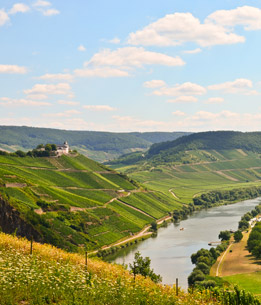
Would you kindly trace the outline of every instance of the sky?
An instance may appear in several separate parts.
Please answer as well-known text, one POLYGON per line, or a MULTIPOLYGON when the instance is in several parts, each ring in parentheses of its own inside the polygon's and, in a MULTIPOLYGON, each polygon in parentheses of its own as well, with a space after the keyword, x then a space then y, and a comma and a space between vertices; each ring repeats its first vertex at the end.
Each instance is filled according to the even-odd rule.
POLYGON ((261 4, 260 0, 237 1, 231 0, 178 0, 94 0, 55 0, 51 1, 39 0, 17 2, 9 0, 1 0, 0 5, 0 125, 32 126, 74 130, 90 130, 119 132, 142 131, 192 131, 225 130, 260 131, 261 123, 261 4))

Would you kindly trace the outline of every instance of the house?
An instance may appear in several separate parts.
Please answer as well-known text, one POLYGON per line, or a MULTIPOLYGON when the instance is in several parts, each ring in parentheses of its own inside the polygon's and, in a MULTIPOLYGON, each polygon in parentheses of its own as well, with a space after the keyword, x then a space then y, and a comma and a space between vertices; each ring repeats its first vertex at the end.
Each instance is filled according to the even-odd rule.
POLYGON ((69 152, 69 146, 67 141, 65 141, 64 144, 60 145, 57 145, 57 155, 59 156, 63 154, 68 154, 69 152))

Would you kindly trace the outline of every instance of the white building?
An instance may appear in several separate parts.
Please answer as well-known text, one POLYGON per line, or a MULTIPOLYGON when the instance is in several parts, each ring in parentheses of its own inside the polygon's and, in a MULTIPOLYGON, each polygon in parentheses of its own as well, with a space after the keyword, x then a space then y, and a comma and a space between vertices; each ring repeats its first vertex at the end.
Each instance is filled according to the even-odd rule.
POLYGON ((57 145, 57 154, 58 156, 64 154, 68 154, 69 152, 69 146, 67 141, 65 141, 64 144, 60 145, 57 145))

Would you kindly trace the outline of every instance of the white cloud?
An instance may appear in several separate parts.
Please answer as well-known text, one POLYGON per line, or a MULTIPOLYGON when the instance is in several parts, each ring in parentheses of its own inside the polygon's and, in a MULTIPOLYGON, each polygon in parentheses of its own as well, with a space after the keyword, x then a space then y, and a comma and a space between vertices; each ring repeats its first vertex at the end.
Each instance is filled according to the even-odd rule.
POLYGON ((48 96, 44 94, 29 94, 28 96, 27 94, 27 99, 34 100, 43 100, 48 98, 48 96))
POLYGON ((86 51, 86 48, 82 45, 81 45, 77 48, 79 52, 80 51, 83 52, 86 51))
POLYGON ((33 7, 34 7, 45 16, 51 16, 60 14, 60 11, 54 8, 50 8, 52 4, 50 2, 41 0, 37 0, 33 5, 33 7))
POLYGON ((83 108, 88 110, 95 111, 113 111, 117 109, 107 105, 84 105, 83 108))
POLYGON ((199 101, 197 100, 199 99, 193 96, 180 96, 175 99, 167 100, 168 103, 182 103, 195 102, 199 101))
POLYGON ((206 103, 213 104, 217 103, 221 103, 224 102, 224 98, 218 97, 211 97, 207 99, 206 103))
POLYGON ((33 5, 33 6, 38 7, 46 7, 51 6, 51 3, 47 1, 40 0, 36 1, 33 5))
POLYGON ((181 66, 185 64, 183 60, 179 57, 173 57, 160 53, 148 51, 141 47, 137 48, 138 47, 127 47, 121 48, 113 51, 109 49, 105 49, 96 54, 87 62, 85 64, 86 67, 90 65, 97 66, 120 66, 125 68, 134 67, 142 67, 145 65, 151 65, 158 64, 156 65, 175 66, 181 66))
POLYGON ((23 74, 27 73, 27 68, 22 66, 12 65, 0 65, 0 73, 15 74, 23 74))
POLYGON ((64 95, 71 95, 71 86, 67 83, 59 83, 55 85, 51 84, 38 84, 34 85, 32 89, 30 89, 24 90, 24 93, 27 94, 37 94, 64 95))
POLYGON ((7 13, 2 9, 0 11, 0 26, 3 26, 5 24, 9 21, 9 17, 7 13))
POLYGON ((28 12, 30 9, 30 7, 22 3, 16 3, 16 5, 15 3, 11 9, 10 8, 9 14, 10 14, 23 13, 28 12))
POLYGON ((178 116, 185 116, 185 113, 181 111, 177 110, 179 111, 172 112, 173 115, 178 116))
POLYGON ((72 117, 70 116, 81 114, 81 112, 77 110, 73 109, 71 110, 67 110, 63 112, 55 113, 45 113, 44 116, 49 117, 72 117))
POLYGON ((143 83, 143 86, 147 88, 156 88, 166 86, 166 83, 162 80, 150 80, 152 81, 147 81, 143 83))
POLYGON ((202 52, 202 49, 200 48, 195 48, 197 49, 183 51, 183 53, 190 54, 194 54, 202 52))
POLYGON ((43 10, 42 12, 44 16, 51 16, 60 14, 60 11, 56 9, 50 9, 46 10, 43 10))
POLYGON ((253 84, 251 80, 240 78, 242 79, 237 79, 234 81, 224 82, 224 83, 212 85, 208 86, 208 89, 211 90, 221 91, 225 93, 233 94, 237 94, 252 95, 257 95, 258 93, 257 91, 253 90, 251 90, 253 86, 253 84))
POLYGON ((73 80, 73 76, 71 74, 67 73, 60 73, 56 74, 46 74, 39 77, 39 79, 51 81, 71 81, 73 80))
POLYGON ((80 102, 65 100, 58 100, 58 104, 65 105, 71 105, 72 106, 80 104, 78 103, 80 102))
POLYGON ((50 106, 51 104, 47 102, 41 102, 28 99, 14 99, 6 97, 2 97, 1 99, 0 97, 0 104, 4 106, 50 106))
POLYGON ((169 14, 162 18, 150 24, 142 29, 130 34, 128 38, 128 43, 134 45, 148 45, 167 46, 180 45, 187 42, 194 42, 203 47, 218 45, 240 43, 244 42, 245 38, 234 33, 230 29, 218 24, 210 23, 208 19, 206 23, 201 23, 199 19, 195 18, 191 13, 175 13, 173 14, 169 14))
POLYGON ((118 69, 107 67, 98 67, 100 68, 96 68, 88 69, 89 68, 81 69, 76 69, 74 72, 76 77, 100 77, 104 78, 115 77, 124 77, 129 76, 129 72, 118 69))
POLYGON ((238 25, 243 25, 245 30, 260 30, 261 28, 261 9, 255 7, 247 6, 242 6, 244 7, 239 7, 235 9, 229 10, 219 10, 213 13, 207 17, 206 22, 211 23, 220 24, 218 25, 225 26, 234 27, 238 25))
POLYGON ((206 89, 203 87, 197 84, 189 82, 186 82, 182 84, 177 84, 173 87, 164 87, 157 90, 153 92, 154 95, 163 96, 179 96, 190 95, 188 96, 195 95, 202 95, 206 93, 206 89))
POLYGON ((120 43, 120 39, 116 37, 114 38, 108 42, 115 44, 119 44, 120 43))

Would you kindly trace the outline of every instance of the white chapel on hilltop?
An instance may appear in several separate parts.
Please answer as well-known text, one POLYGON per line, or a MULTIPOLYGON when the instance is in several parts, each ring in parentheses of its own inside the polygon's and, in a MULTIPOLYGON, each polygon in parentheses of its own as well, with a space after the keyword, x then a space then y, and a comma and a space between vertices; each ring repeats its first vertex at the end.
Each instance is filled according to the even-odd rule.
POLYGON ((69 146, 67 141, 65 141, 64 144, 60 145, 57 145, 57 154, 58 156, 64 154, 68 154, 69 152, 69 146))

